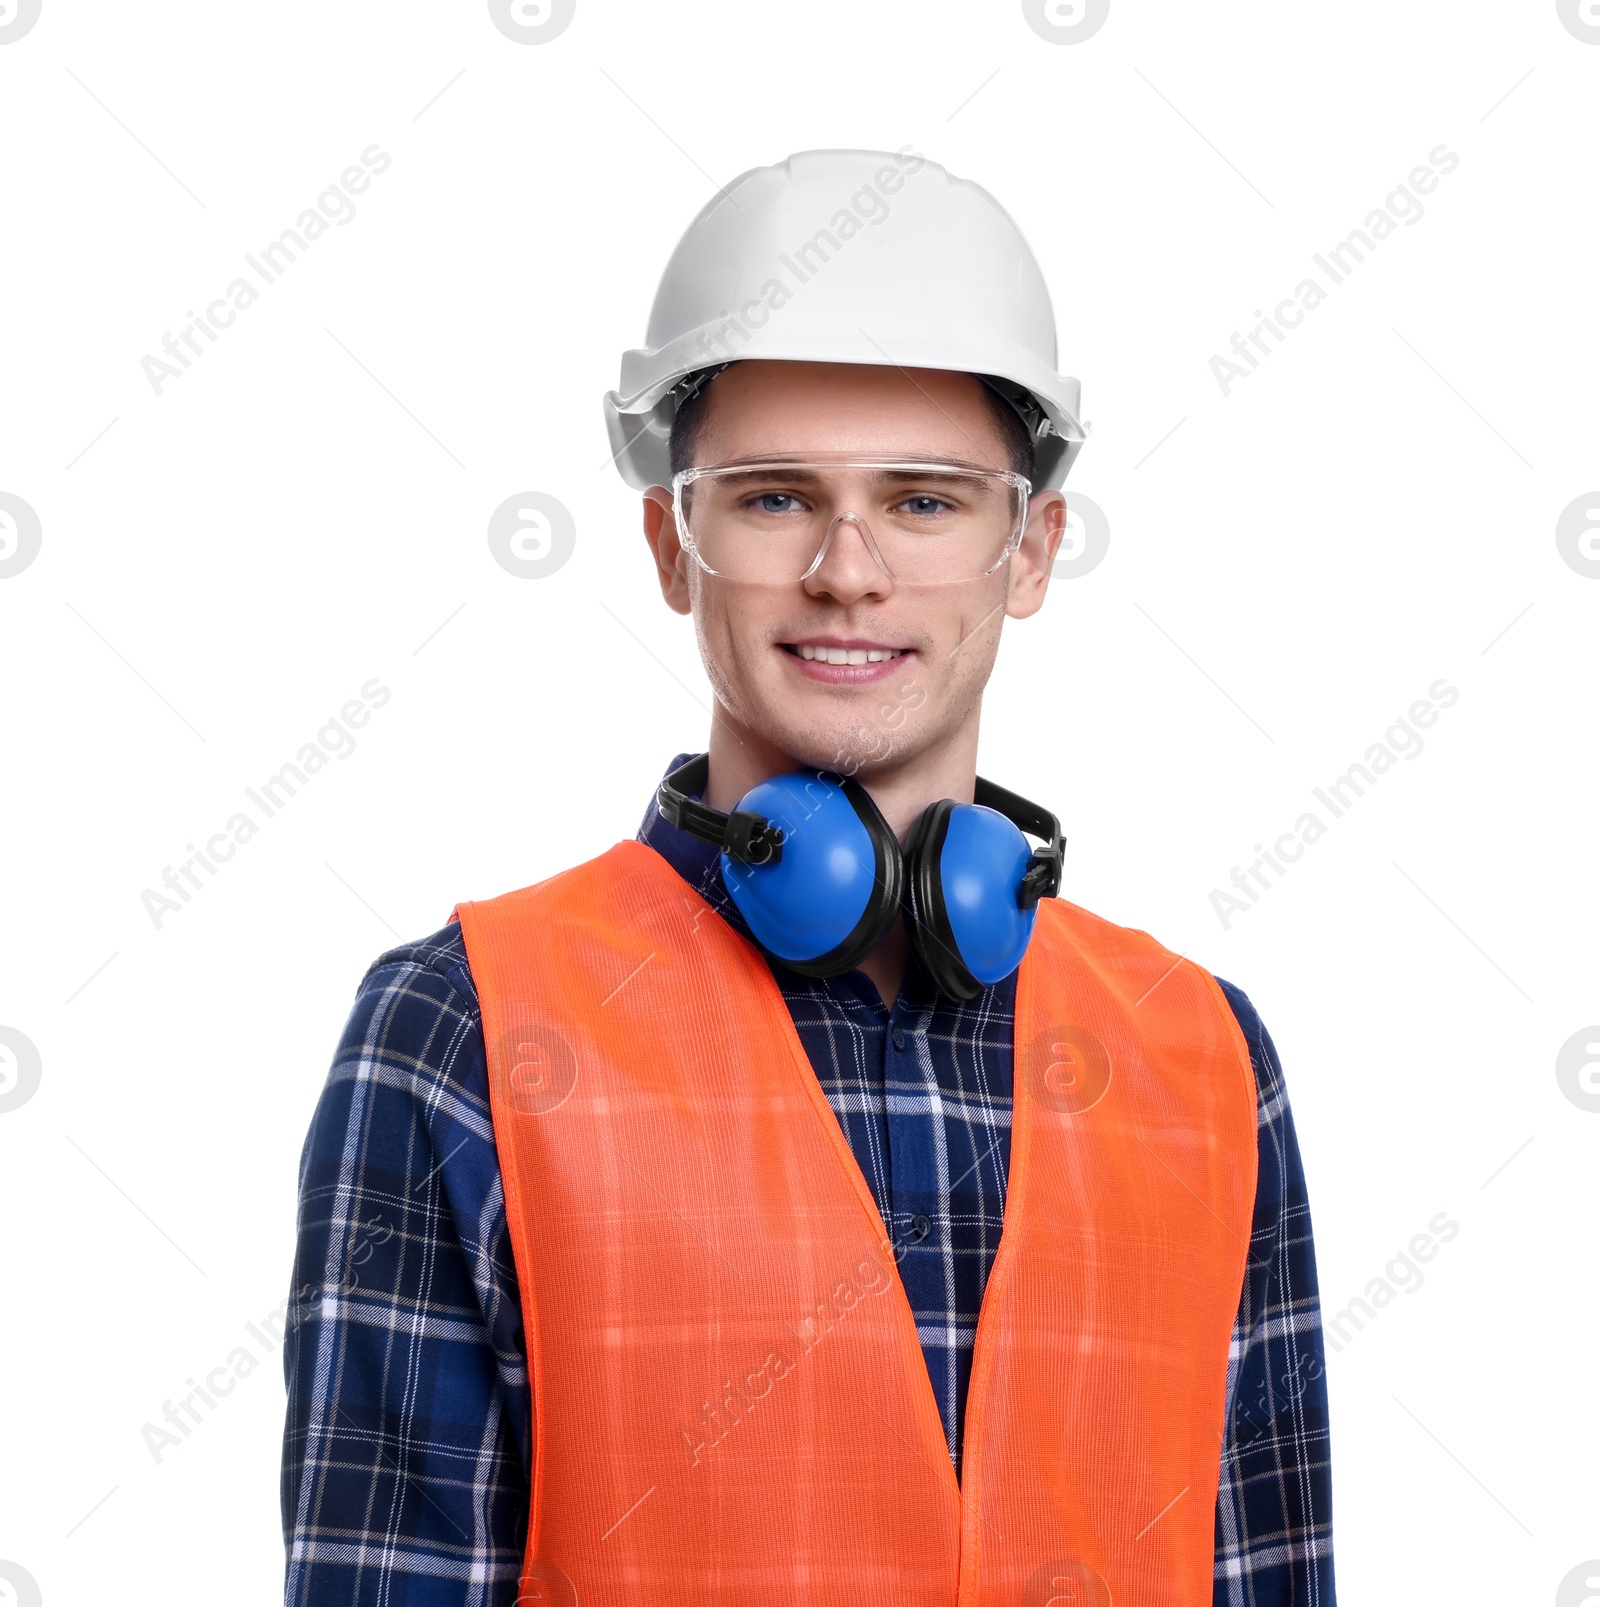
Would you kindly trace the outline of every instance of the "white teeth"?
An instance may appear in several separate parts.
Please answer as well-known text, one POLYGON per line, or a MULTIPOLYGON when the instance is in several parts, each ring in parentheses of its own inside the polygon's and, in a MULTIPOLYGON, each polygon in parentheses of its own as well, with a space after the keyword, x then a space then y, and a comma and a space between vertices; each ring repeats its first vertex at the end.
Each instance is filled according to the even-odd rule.
POLYGON ((894 649, 848 649, 807 644, 799 644, 797 648, 799 656, 808 661, 813 660, 837 665, 872 663, 890 660, 901 656, 904 650, 894 649))

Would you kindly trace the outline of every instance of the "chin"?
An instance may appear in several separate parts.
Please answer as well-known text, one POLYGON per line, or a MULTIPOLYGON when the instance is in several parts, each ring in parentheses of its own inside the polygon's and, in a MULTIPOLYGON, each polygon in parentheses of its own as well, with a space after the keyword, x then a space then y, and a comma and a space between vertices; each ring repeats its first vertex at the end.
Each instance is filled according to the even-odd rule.
POLYGON ((927 746, 927 733, 919 729, 913 736, 904 720, 894 727, 879 722, 865 709, 856 719, 835 719, 789 729, 786 722, 773 722, 766 727, 773 740, 803 768, 825 770, 862 779, 906 761, 927 746))

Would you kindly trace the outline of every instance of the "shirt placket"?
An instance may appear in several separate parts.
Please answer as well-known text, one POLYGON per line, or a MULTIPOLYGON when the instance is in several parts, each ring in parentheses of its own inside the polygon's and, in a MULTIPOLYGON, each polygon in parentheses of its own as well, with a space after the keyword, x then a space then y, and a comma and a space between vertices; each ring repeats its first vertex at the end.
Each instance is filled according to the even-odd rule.
POLYGON ((952 1459, 958 1455, 959 1426, 956 1420, 957 1368, 954 1255, 948 1206, 950 1175, 942 1090, 930 1056, 928 1034, 934 1010, 919 990, 906 986, 890 1011, 884 1039, 885 1100, 891 1170, 891 1228, 903 1284, 914 1315, 952 1459))

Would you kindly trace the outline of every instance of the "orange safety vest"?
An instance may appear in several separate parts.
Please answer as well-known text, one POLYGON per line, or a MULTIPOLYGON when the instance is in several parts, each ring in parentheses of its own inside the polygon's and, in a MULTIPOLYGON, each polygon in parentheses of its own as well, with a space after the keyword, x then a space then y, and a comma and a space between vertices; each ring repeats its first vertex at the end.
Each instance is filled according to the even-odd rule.
POLYGON ((834 1607, 1209 1607, 1230 1335, 1242 1288, 1256 1187, 1256 1096, 1246 1045, 1217 982, 1200 967, 1060 899, 1045 899, 1017 982, 1011 1158, 1003 1233, 981 1307, 965 1421, 965 1474, 957 1483, 892 1242, 766 962, 650 847, 632 840, 534 887, 457 909, 482 1008, 493 1119, 523 1309, 534 1417, 531 1509, 520 1602, 635 1607, 834 1607))

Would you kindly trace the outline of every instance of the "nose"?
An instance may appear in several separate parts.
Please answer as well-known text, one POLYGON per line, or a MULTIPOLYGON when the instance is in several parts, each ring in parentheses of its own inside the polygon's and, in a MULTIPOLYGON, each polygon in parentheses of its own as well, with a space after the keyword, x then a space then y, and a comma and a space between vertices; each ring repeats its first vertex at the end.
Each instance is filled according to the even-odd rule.
POLYGON ((850 603, 866 597, 885 597, 893 590, 893 579, 869 528, 863 519, 851 512, 842 512, 833 519, 814 560, 801 581, 810 595, 829 596, 843 603, 850 603))

